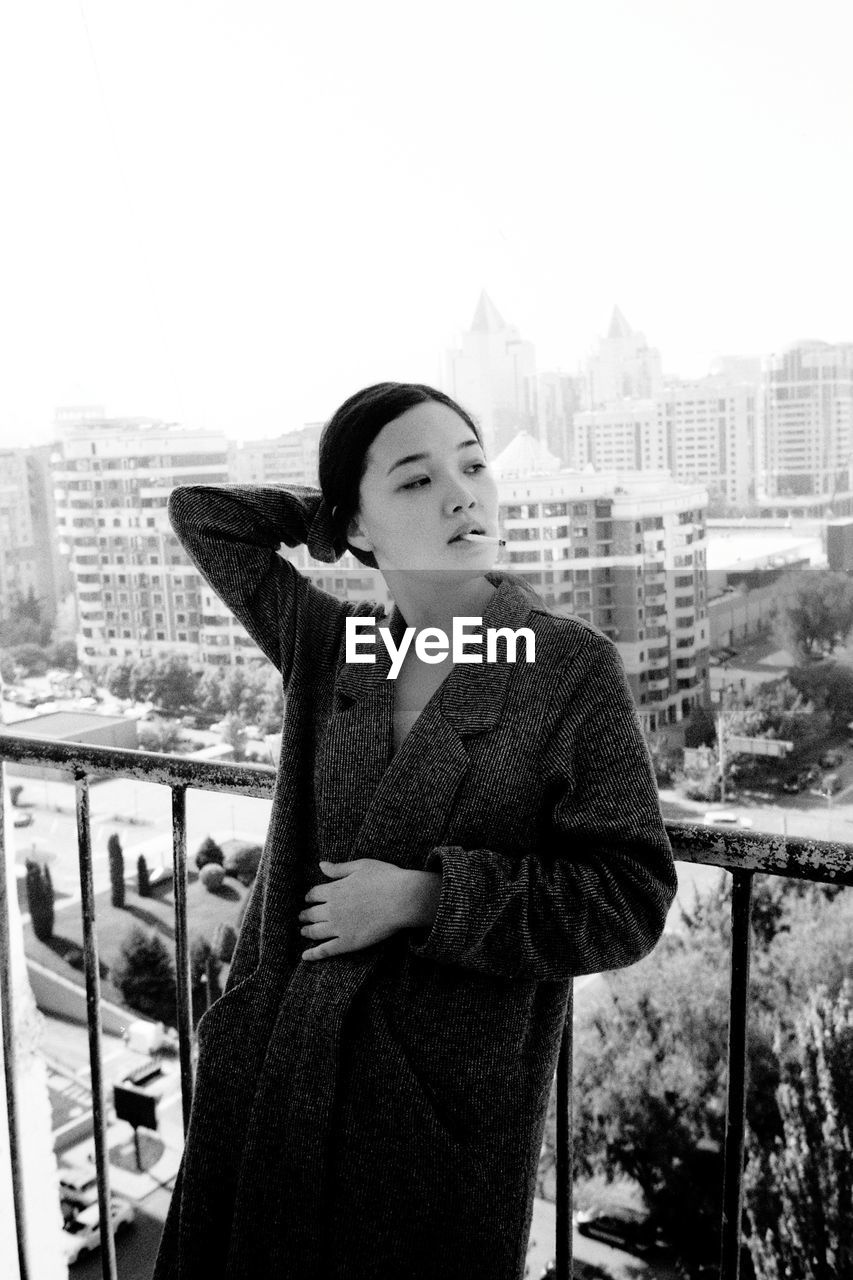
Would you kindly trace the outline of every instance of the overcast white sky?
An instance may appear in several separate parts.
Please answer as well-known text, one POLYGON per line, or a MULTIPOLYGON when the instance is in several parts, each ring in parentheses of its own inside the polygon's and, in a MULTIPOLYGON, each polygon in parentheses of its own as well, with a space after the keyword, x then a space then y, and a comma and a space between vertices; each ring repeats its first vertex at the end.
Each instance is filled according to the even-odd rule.
POLYGON ((0 164, 4 193, 0 207, 0 444, 47 439, 57 403, 98 403, 114 414, 161 415, 241 436, 270 435, 324 418, 357 387, 385 378, 437 381, 443 351, 469 323, 483 286, 508 321, 536 345, 538 366, 574 370, 606 327, 614 304, 662 350, 666 372, 699 375, 717 353, 763 353, 800 337, 853 342, 853 77, 849 72, 853 7, 847 0, 451 0, 416 5, 399 0, 6 0, 0 8, 0 164))

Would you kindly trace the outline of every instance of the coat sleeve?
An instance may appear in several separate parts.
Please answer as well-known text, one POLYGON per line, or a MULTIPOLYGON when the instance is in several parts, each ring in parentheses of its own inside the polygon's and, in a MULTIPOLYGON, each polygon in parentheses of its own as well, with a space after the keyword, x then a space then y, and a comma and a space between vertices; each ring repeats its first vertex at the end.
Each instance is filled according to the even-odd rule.
POLYGON ((659 940, 677 887, 674 859, 660 810, 653 767, 622 662, 614 642, 595 635, 576 660, 564 667, 557 691, 558 719, 543 745, 542 763, 547 810, 543 826, 550 834, 540 853, 512 856, 486 848, 436 847, 429 851, 424 870, 441 872, 441 890, 436 916, 425 937, 423 929, 413 931, 408 945, 416 955, 503 978, 559 981, 632 964, 650 952, 659 940))
POLYGON ((170 494, 167 511, 177 537, 197 569, 287 681, 292 667, 298 627, 302 618, 314 618, 318 625, 332 624, 346 606, 334 596, 317 588, 276 550, 283 543, 290 548, 307 542, 310 551, 319 549, 312 540, 312 524, 320 503, 320 491, 310 486, 258 486, 229 484, 177 486, 170 494))

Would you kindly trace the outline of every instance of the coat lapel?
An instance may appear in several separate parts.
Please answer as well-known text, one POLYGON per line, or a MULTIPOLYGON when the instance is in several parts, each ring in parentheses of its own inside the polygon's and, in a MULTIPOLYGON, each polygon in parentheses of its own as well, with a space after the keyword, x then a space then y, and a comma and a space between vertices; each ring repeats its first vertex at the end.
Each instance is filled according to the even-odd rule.
MULTIPOLYGON (((420 867, 424 852, 438 841, 457 789, 469 767, 469 739, 494 728, 500 719, 512 665, 502 659, 492 664, 486 663, 484 639, 481 664, 457 664, 430 700, 393 758, 394 681, 387 678, 392 662, 377 631, 374 664, 341 664, 335 685, 333 711, 320 753, 317 778, 319 841, 329 861, 344 861, 376 856, 403 866, 420 867)), ((518 627, 523 625, 536 598, 511 578, 491 573, 484 575, 497 587, 483 614, 483 634, 488 627, 518 627)), ((388 626, 395 643, 399 644, 407 624, 395 604, 389 620, 381 617, 379 624, 388 626)))

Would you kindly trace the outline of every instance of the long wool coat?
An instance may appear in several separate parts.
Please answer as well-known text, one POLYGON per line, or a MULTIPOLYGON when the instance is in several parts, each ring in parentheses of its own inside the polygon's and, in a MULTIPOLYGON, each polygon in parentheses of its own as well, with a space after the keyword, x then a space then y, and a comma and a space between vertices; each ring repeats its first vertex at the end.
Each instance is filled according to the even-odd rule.
POLYGON ((399 641, 406 623, 396 606, 386 619, 378 605, 345 603, 316 588, 274 549, 304 541, 318 492, 312 488, 186 486, 172 492, 168 512, 178 536, 200 571, 282 673, 288 697, 269 833, 224 992, 198 1023, 199 1059, 186 1143, 152 1280, 517 1280, 522 1276, 548 1099, 573 977, 628 965, 649 954, 661 935, 677 882, 647 749, 618 650, 598 629, 575 618, 554 615, 520 579, 498 572, 485 575, 497 588, 483 613, 483 627, 532 628, 536 662, 515 661, 455 665, 392 759, 394 688, 387 651, 376 634, 375 664, 345 663, 344 622, 347 615, 375 616, 399 641), (441 873, 440 901, 432 926, 405 930, 365 949, 319 960, 299 958, 312 942, 299 933, 307 889, 328 882, 317 863, 363 857, 441 873))

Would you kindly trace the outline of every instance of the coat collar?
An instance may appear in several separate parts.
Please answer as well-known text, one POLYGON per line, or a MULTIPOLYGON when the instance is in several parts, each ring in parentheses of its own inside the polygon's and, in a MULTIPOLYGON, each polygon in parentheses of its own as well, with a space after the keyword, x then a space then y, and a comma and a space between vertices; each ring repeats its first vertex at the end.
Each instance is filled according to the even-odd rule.
MULTIPOLYGON (((483 663, 457 664, 444 681, 439 692, 439 705, 442 716, 462 735, 480 732, 494 727, 499 719, 512 664, 502 660, 491 664, 486 662, 483 649, 483 663)), ((378 619, 374 663, 342 663, 335 685, 335 696, 356 703, 371 697, 392 697, 394 681, 388 678, 392 660, 378 632, 378 625, 387 626, 395 643, 399 645, 408 624, 395 603, 389 619, 385 616, 378 619)), ((486 605, 482 618, 482 634, 489 628, 507 627, 514 630, 524 625, 529 614, 540 601, 522 579, 488 571, 484 576, 497 588, 486 605)))
MULTIPOLYGON (((380 637, 376 636, 375 663, 340 664, 335 687, 335 704, 321 748, 316 773, 318 831, 322 855, 331 862, 378 855, 403 867, 420 867, 424 849, 440 842, 455 795, 470 765, 468 738, 498 727, 514 665, 504 660, 499 646, 499 661, 457 664, 427 703, 398 751, 392 755, 395 681, 386 678, 392 662, 380 637), (418 840, 411 840, 407 815, 418 813, 418 840)), ((484 576, 497 588, 483 611, 483 636, 487 627, 519 628, 541 601, 522 579, 490 573, 484 576)), ((387 625, 398 644, 407 623, 395 605, 387 625)))

